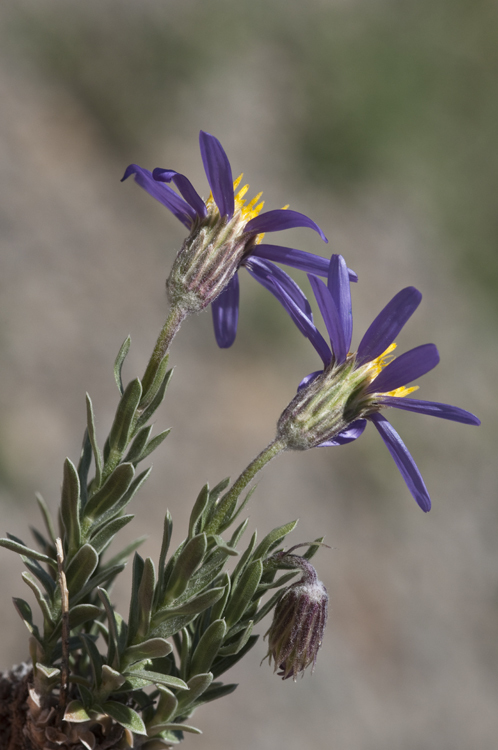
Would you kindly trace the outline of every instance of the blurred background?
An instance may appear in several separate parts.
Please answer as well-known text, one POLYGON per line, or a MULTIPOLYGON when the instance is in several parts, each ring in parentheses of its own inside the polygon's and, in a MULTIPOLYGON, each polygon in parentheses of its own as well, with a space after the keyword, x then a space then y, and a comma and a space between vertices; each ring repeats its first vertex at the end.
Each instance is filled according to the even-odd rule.
MULTIPOLYGON (((266 652, 262 640, 228 678, 241 684, 232 696, 199 710, 194 723, 205 731, 203 737, 186 737, 184 748, 384 750, 494 750, 498 729, 498 509, 496 487, 498 220, 498 5, 492 0, 272 0, 85 0, 7 0, 1 5, 0 46, 0 290, 0 476, 1 528, 29 541, 29 527, 39 523, 33 495, 36 490, 56 509, 65 455, 77 461, 85 422, 84 392, 89 390, 96 408, 98 433, 103 443, 117 402, 111 364, 128 332, 134 342, 124 370, 127 379, 141 374, 167 311, 164 281, 185 233, 181 224, 133 182, 118 182, 129 162, 185 172, 204 197, 208 191, 198 148, 198 130, 205 129, 221 139, 236 175, 243 171, 253 194, 263 189, 267 210, 288 204, 316 219, 330 240, 326 247, 316 234, 302 229, 272 237, 272 241, 323 254, 342 253, 361 278, 354 290, 355 344, 380 308, 402 287, 415 284, 425 295, 421 306, 398 340, 399 352, 432 340, 440 348, 441 364, 422 381, 419 397, 452 403, 477 413, 484 422, 477 429, 405 412, 391 417, 419 465, 433 499, 433 511, 425 516, 415 504, 375 429, 348 447, 282 456, 264 472, 250 506, 251 522, 261 533, 299 516, 294 543, 325 535, 329 545, 315 559, 331 601, 327 633, 314 676, 282 683, 261 660, 266 652)), ((149 534, 141 554, 159 557, 159 530, 167 506, 173 514, 177 542, 183 538, 189 509, 202 484, 237 475, 273 436, 276 420, 303 376, 320 366, 316 354, 269 295, 242 272, 240 329, 232 350, 217 350, 208 313, 187 321, 171 352, 176 371, 156 426, 174 430, 154 459, 154 473, 135 505, 134 535, 149 534)), ((26 657, 26 634, 9 598, 25 595, 18 557, 1 550, 0 666, 4 669, 26 657)), ((129 578, 126 574, 113 593, 118 609, 127 613, 129 578)))

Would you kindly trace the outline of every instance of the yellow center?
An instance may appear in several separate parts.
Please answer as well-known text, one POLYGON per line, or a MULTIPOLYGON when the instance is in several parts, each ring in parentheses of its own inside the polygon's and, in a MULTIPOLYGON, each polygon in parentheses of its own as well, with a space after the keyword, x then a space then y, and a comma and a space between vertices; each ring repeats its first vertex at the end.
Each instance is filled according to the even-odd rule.
MULTIPOLYGON (((380 356, 368 363, 368 368, 371 373, 371 380, 374 381, 385 367, 393 360, 394 356, 392 353, 396 349, 397 345, 396 343, 392 343, 380 356)), ((413 392, 418 390, 419 386, 413 386, 408 388, 404 386, 398 388, 385 394, 386 395, 397 397, 404 397, 413 392)))

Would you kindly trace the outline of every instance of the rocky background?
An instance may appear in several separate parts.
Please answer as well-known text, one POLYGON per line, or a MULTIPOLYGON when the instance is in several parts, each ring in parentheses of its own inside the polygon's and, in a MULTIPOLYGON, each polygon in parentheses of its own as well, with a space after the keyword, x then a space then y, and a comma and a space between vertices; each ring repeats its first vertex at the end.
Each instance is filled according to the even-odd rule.
MULTIPOLYGON (((273 240, 319 253, 341 252, 361 278, 354 292, 355 343, 376 314, 401 287, 415 284, 425 295, 421 306, 399 338, 399 352, 431 340, 439 346, 442 364, 422 381, 420 397, 453 403, 479 414, 483 423, 478 429, 402 412, 392 418, 420 466, 432 496, 434 508, 427 516, 418 509, 374 429, 351 446, 283 456, 264 472, 250 506, 251 523, 262 532, 299 516, 296 543, 324 534, 332 549, 321 551, 316 562, 332 602, 326 638, 314 676, 283 684, 264 663, 262 640, 230 677, 241 685, 231 697, 201 709, 195 717, 205 736, 186 738, 184 748, 384 750, 495 750, 498 727, 498 508, 496 486, 498 224, 496 220, 498 169, 497 5, 491 0, 375 0, 275 0, 232 3, 228 0, 5 0, 0 11, 0 368, 0 476, 1 530, 29 540, 29 527, 39 523, 33 495, 38 490, 55 509, 66 455, 77 461, 85 420, 84 391, 92 395, 103 440, 117 401, 111 363, 128 332, 133 341, 125 376, 140 375, 167 311, 163 282, 183 236, 182 226, 135 184, 118 182, 128 163, 175 168, 188 175, 204 196, 208 192, 196 141, 200 127, 216 135, 228 151, 235 175, 243 170, 254 194, 263 188, 267 209, 287 204, 314 217, 330 239, 326 248, 316 234, 297 229, 273 240)), ((173 514, 177 541, 182 539, 190 506, 202 484, 237 474, 273 436, 275 422, 303 376, 318 366, 317 356, 274 301, 246 275, 243 279, 239 336, 231 351, 216 349, 209 313, 187 321, 171 352, 176 371, 156 428, 174 430, 155 458, 154 473, 135 505, 134 535, 149 534, 142 553, 158 558, 162 520, 167 506, 173 514)), ((11 604, 11 596, 30 596, 20 580, 21 564, 13 554, 1 551, 0 664, 4 669, 26 657, 26 633, 11 604)), ((118 609, 127 612, 129 579, 127 574, 113 592, 118 609)))

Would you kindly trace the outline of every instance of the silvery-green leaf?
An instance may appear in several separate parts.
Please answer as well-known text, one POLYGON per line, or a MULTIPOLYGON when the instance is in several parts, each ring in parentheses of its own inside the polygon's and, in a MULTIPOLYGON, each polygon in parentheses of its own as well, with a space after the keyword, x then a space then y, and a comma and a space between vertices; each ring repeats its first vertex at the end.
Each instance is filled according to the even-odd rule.
POLYGON ((241 576, 237 584, 233 590, 225 611, 225 617, 228 627, 234 626, 244 614, 250 604, 259 584, 263 570, 263 563, 258 559, 249 564, 241 576))
POLYGON ((155 723, 166 722, 176 715, 178 703, 176 696, 169 689, 162 685, 158 685, 159 698, 153 721, 147 725, 147 727, 149 734, 153 734, 155 730, 155 723))
POLYGON ((42 496, 38 493, 36 493, 35 496, 44 521, 47 532, 51 541, 55 546, 56 535, 55 530, 51 516, 48 507, 45 502, 42 496))
POLYGON ((143 386, 143 394, 140 405, 140 411, 143 412, 152 404, 161 388, 164 384, 166 378, 170 379, 172 371, 167 372, 167 370, 169 355, 166 354, 159 363, 155 364, 155 372, 151 383, 149 378, 144 377, 143 386), (150 385, 148 385, 146 381, 150 381, 150 385))
POLYGON ((135 437, 125 458, 126 462, 132 463, 136 466, 139 461, 143 450, 144 450, 150 435, 153 429, 153 425, 148 425, 139 430, 139 431, 135 437))
POLYGON ((41 582, 47 593, 50 600, 53 600, 57 587, 54 578, 35 560, 33 560, 21 554, 21 560, 31 573, 41 582))
POLYGON ((257 612, 253 618, 255 624, 265 617, 274 607, 284 592, 281 590, 279 590, 264 604, 259 608, 257 612))
MULTIPOLYGON (((155 629, 161 623, 167 620, 176 618, 178 616, 194 616, 198 614, 214 604, 222 597, 225 589, 221 587, 217 587, 202 593, 198 596, 188 602, 177 607, 168 607, 157 611, 152 618, 151 629, 155 629)), ((180 630, 187 623, 183 623, 178 630, 180 630)), ((163 631, 159 635, 166 638, 163 631)))
POLYGON ((168 604, 181 595, 187 587, 190 579, 194 572, 201 563, 205 555, 207 548, 207 539, 205 534, 199 534, 190 540, 185 546, 176 561, 168 581, 166 591, 163 600, 163 604, 168 604))
POLYGON ((56 550, 54 545, 50 542, 35 528, 30 526, 30 530, 34 538, 38 545, 41 549, 43 553, 48 555, 49 557, 56 558, 56 550))
POLYGON ((102 668, 103 665, 102 658, 92 638, 87 635, 88 634, 80 633, 79 638, 89 658, 92 671, 94 685, 99 688, 101 684, 102 668))
POLYGON ((20 598, 14 597, 13 599, 13 603, 16 610, 25 624, 29 632, 35 635, 39 641, 39 632, 37 627, 33 621, 32 611, 30 605, 24 600, 20 598))
POLYGON ((237 654, 228 656, 222 658, 218 658, 212 668, 213 675, 215 678, 234 666, 237 662, 241 660, 245 655, 256 643, 259 637, 258 635, 251 635, 246 644, 240 650, 237 654))
POLYGON ((88 581, 97 567, 99 560, 98 554, 90 544, 84 544, 78 551, 72 559, 66 571, 67 586, 69 591, 70 597, 78 594, 88 581))
POLYGON ((258 546, 253 555, 254 559, 265 558, 268 552, 272 550, 286 535, 293 531, 299 521, 296 520, 274 529, 267 535, 263 539, 258 546))
POLYGON ((139 714, 129 707, 116 701, 107 701, 102 704, 103 711, 118 723, 136 734, 142 735, 146 735, 146 731, 145 726, 139 714))
POLYGON ((191 539, 196 535, 203 531, 203 517, 210 498, 209 485, 206 483, 202 488, 195 502, 190 515, 188 538, 191 539))
POLYGON ((208 536, 208 543, 212 545, 213 541, 217 548, 224 550, 229 556, 238 556, 239 552, 235 549, 225 542, 221 536, 212 534, 208 536))
POLYGON ((189 733, 198 734, 202 734, 202 731, 199 729, 190 725, 178 723, 164 723, 155 727, 154 726, 154 731, 159 732, 170 730, 171 731, 181 731, 189 733))
POLYGON ((237 654, 247 643, 252 633, 254 623, 251 619, 246 628, 242 632, 238 638, 230 644, 224 646, 219 650, 218 655, 223 657, 237 654))
POLYGON ((90 540, 92 545, 99 555, 108 546, 118 532, 134 519, 134 515, 125 515, 112 519, 103 526, 99 527, 98 531, 94 535, 90 535, 90 540))
POLYGON ((156 579, 154 564, 151 558, 146 558, 137 597, 137 601, 139 610, 139 618, 136 639, 141 640, 146 637, 149 630, 152 612, 152 607, 154 598, 156 579))
POLYGON ((74 464, 67 457, 64 464, 60 511, 66 533, 66 537, 68 544, 68 553, 71 558, 80 546, 81 538, 80 515, 81 500, 80 502, 80 485, 78 473, 74 464))
POLYGON ((100 490, 90 497, 84 509, 84 516, 86 521, 85 530, 89 529, 89 522, 98 517, 115 506, 128 490, 135 474, 135 470, 132 464, 124 463, 118 466, 109 477, 100 490))
POLYGON ((0 546, 1 546, 9 550, 37 561, 43 562, 51 566, 52 568, 57 569, 57 564, 53 559, 42 553, 31 549, 22 543, 10 538, 0 538, 0 546))
POLYGON ((108 584, 125 568, 125 564, 117 565, 106 567, 91 578, 87 584, 76 594, 72 598, 72 604, 76 604, 81 599, 94 590, 99 586, 103 584, 108 584))
POLYGON ((156 450, 170 433, 172 428, 168 428, 160 433, 149 441, 149 442, 142 453, 140 457, 140 462, 146 458, 156 450))
POLYGON ((156 606, 162 598, 163 594, 164 578, 166 559, 169 548, 173 526, 172 516, 169 510, 167 510, 164 521, 162 542, 159 560, 158 573, 158 582, 156 594, 156 606))
POLYGON ((145 424, 158 408, 162 402, 164 398, 166 390, 172 375, 172 370, 169 370, 165 375, 163 380, 157 391, 157 392, 150 404, 140 408, 141 414, 137 421, 137 429, 141 428, 145 424))
POLYGON ((217 533, 222 533, 234 523, 237 518, 245 508, 256 489, 256 485, 247 492, 245 497, 238 507, 235 507, 237 499, 234 499, 233 507, 225 515, 223 519, 219 523, 216 529, 217 533))
POLYGON ((194 675, 208 672, 223 642, 227 629, 226 623, 222 618, 211 623, 201 637, 193 654, 190 666, 190 675, 194 675))
POLYGON ((98 489, 101 484, 103 459, 98 444, 96 435, 95 420, 92 401, 88 393, 86 395, 87 419, 87 429, 93 453, 95 465, 95 485, 98 489))
POLYGON ((302 555, 305 559, 310 560, 317 552, 323 544, 324 537, 320 537, 315 540, 315 542, 311 544, 306 552, 302 555))
POLYGON ((220 682, 213 682, 210 686, 195 703, 195 708, 206 703, 220 698, 230 694, 238 687, 238 684, 224 684, 220 682))
POLYGON ((126 682, 126 678, 116 670, 105 664, 102 667, 102 676, 101 691, 106 693, 108 695, 116 691, 126 682))
POLYGON ((210 502, 215 503, 221 495, 226 489, 230 483, 230 477, 227 477, 219 482, 210 492, 210 502))
POLYGON ((257 536, 257 531, 255 530, 252 535, 251 539, 247 548, 242 555, 240 559, 235 567, 233 572, 231 576, 232 583, 232 587, 235 586, 238 580, 245 569, 249 561, 252 557, 252 554, 256 544, 257 536))
POLYGON ((96 591, 105 608, 108 624, 108 651, 107 660, 109 665, 116 669, 118 669, 120 661, 119 656, 120 651, 118 639, 118 631, 116 619, 116 614, 113 608, 106 590, 100 587, 97 587, 96 591))
POLYGON ((41 676, 44 682, 47 687, 55 685, 60 679, 60 670, 57 668, 44 665, 38 662, 36 666, 36 672, 39 679, 41 676))
POLYGON ((124 391, 122 380, 122 366, 130 348, 131 344, 131 338, 129 335, 125 340, 121 346, 115 361, 114 366, 114 375, 119 391, 122 396, 124 391))
POLYGON ((64 721, 76 723, 81 723, 90 720, 90 717, 86 711, 85 708, 81 702, 76 700, 73 700, 68 703, 64 716, 64 721))
POLYGON ((50 636, 55 624, 54 616, 51 608, 45 596, 39 586, 35 577, 28 572, 23 572, 21 576, 24 582, 30 587, 33 592, 42 612, 44 621, 45 637, 50 636))
POLYGON ((174 607, 176 608, 190 601, 199 593, 215 582, 219 574, 223 569, 227 556, 227 551, 218 549, 213 552, 199 569, 190 579, 187 589, 174 601, 174 607))
POLYGON ((130 646, 124 652, 122 660, 128 666, 139 661, 163 657, 168 655, 172 650, 171 644, 163 638, 152 638, 138 644, 130 646))
POLYGON ((135 416, 142 394, 142 386, 139 378, 136 378, 128 384, 119 403, 111 430, 109 435, 110 461, 112 462, 114 456, 121 458, 128 445, 133 427, 135 416))
POLYGON ((181 632, 181 639, 180 638, 180 634, 175 634, 175 644, 180 655, 180 677, 185 680, 187 679, 190 673, 190 664, 192 653, 192 639, 188 627, 184 627, 181 632), (179 648, 179 641, 182 641, 179 648))
MULTIPOLYGON (((92 528, 94 533, 110 520, 120 515, 136 494, 147 479, 152 470, 151 466, 133 479, 127 490, 117 502, 104 512, 99 514, 95 520, 92 528)), ((130 464, 121 464, 124 466, 128 466, 130 464)))
POLYGON ((180 690, 187 690, 188 688, 187 684, 179 678, 170 675, 166 675, 161 673, 148 670, 136 670, 128 670, 124 673, 127 678, 139 678, 152 684, 163 685, 180 690))
POLYGON ((84 507, 87 499, 87 494, 88 476, 93 454, 92 447, 88 432, 86 428, 84 435, 80 457, 77 469, 78 473, 80 488, 81 506, 84 507))
POLYGON ((233 533, 231 538, 228 544, 231 547, 236 548, 237 545, 246 529, 249 522, 249 518, 247 518, 239 525, 233 533))
POLYGON ((270 589, 284 586, 287 583, 294 578, 299 571, 295 569, 294 571, 285 574, 281 576, 276 580, 273 580, 266 583, 261 583, 256 593, 256 597, 259 598, 270 589))
POLYGON ((133 559, 132 582, 128 622, 128 645, 131 645, 134 641, 138 629, 140 614, 139 610, 138 595, 140 585, 144 568, 144 559, 136 552, 133 559))
POLYGON ((69 609, 69 625, 70 629, 75 628, 87 621, 96 619, 98 617, 102 614, 102 610, 98 607, 94 605, 84 603, 86 604, 79 604, 69 609))
POLYGON ((211 672, 203 674, 197 674, 187 681, 188 692, 181 693, 178 697, 178 704, 177 715, 183 716, 186 710, 208 689, 212 682, 213 678, 213 674, 211 672))
POLYGON ((222 578, 221 577, 220 586, 224 587, 225 591, 224 595, 212 606, 210 615, 211 623, 221 618, 225 609, 226 604, 229 598, 231 589, 231 582, 229 573, 225 571, 222 578))

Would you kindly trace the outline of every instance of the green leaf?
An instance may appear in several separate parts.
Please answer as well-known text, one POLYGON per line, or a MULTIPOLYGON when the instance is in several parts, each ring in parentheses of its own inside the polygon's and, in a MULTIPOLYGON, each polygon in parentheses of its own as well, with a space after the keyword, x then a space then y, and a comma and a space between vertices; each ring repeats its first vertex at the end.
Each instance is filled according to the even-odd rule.
POLYGON ((76 723, 81 723, 86 721, 90 721, 90 717, 87 713, 81 701, 73 700, 68 703, 64 716, 64 721, 76 723))
POLYGON ((191 578, 187 588, 184 593, 175 600, 174 607, 176 608, 191 600, 199 593, 210 585, 214 583, 220 573, 223 569, 227 556, 227 551, 218 549, 212 553, 199 569, 191 578))
POLYGON ((137 597, 139 612, 139 618, 136 638, 140 640, 146 637, 149 630, 152 613, 152 609, 155 591, 156 579, 154 564, 151 558, 146 558, 137 597))
POLYGON ((0 538, 0 546, 1 546, 9 550, 37 561, 43 562, 49 565, 56 570, 57 568, 57 564, 53 559, 42 553, 31 549, 22 543, 10 539, 0 538))
POLYGON ((72 604, 76 604, 81 599, 103 584, 108 584, 125 568, 125 564, 121 564, 105 568, 92 577, 84 587, 80 591, 76 596, 76 593, 72 599, 72 604))
POLYGON ((165 675, 161 673, 148 670, 128 670, 124 673, 126 677, 139 678, 153 684, 164 685, 171 688, 182 690, 187 690, 188 688, 187 684, 179 678, 169 675, 165 675))
POLYGON ((13 597, 13 603, 16 610, 25 624, 29 632, 33 634, 40 640, 39 632, 37 626, 33 623, 33 619, 32 612, 30 605, 24 599, 13 597))
POLYGON ((142 387, 139 377, 129 383, 125 390, 118 406, 112 427, 109 436, 110 457, 109 462, 112 463, 114 457, 120 459, 128 445, 133 427, 136 413, 142 394, 142 387))
POLYGON ((122 662, 127 666, 140 661, 163 657, 168 655, 172 650, 171 644, 163 638, 152 638, 135 645, 129 646, 125 651, 122 658, 122 662))
POLYGON ((167 353, 156 367, 156 371, 151 384, 144 392, 140 405, 140 410, 143 414, 147 409, 153 403, 165 380, 170 378, 172 371, 167 372, 167 369, 169 356, 167 353))
POLYGON ((133 732, 140 735, 147 735, 145 726, 139 714, 129 707, 121 703, 114 701, 107 701, 102 704, 103 711, 112 718, 119 724, 133 732))
POLYGON ((38 493, 36 493, 35 496, 45 524, 47 532, 51 541, 55 546, 56 535, 55 530, 51 516, 48 507, 45 502, 42 496, 38 493))
POLYGON ((231 576, 232 583, 232 587, 235 586, 238 580, 245 569, 248 563, 252 556, 253 551, 255 547, 257 538, 257 531, 255 530, 252 535, 251 539, 247 548, 242 555, 240 559, 235 567, 233 572, 231 576))
POLYGON ((177 714, 181 716, 184 715, 187 709, 208 689, 212 682, 213 678, 213 674, 211 672, 204 674, 198 674, 193 677, 187 682, 188 692, 182 693, 178 696, 178 705, 177 714))
POLYGON ((138 629, 140 613, 139 612, 138 593, 143 574, 144 564, 143 558, 137 553, 135 553, 133 561, 132 578, 132 583, 128 621, 128 645, 131 645, 134 641, 138 629))
POLYGON ((98 595, 104 606, 109 624, 108 637, 108 652, 107 661, 116 671, 119 667, 120 662, 119 655, 120 653, 118 628, 116 618, 116 614, 113 608, 108 594, 106 590, 100 587, 96 589, 98 595))
POLYGON ((211 686, 209 687, 195 703, 195 708, 206 703, 226 696, 232 693, 238 686, 238 684, 224 684, 220 682, 212 682, 211 686))
POLYGON ((53 600, 57 587, 53 577, 36 561, 22 555, 21 560, 31 573, 41 582, 51 601, 53 600))
POLYGON ((24 582, 31 588, 40 607, 43 616, 44 622, 45 636, 49 636, 53 630, 55 622, 52 610, 45 596, 39 587, 35 577, 28 572, 23 572, 21 576, 24 582))
POLYGON ((68 555, 71 559, 80 546, 81 540, 80 513, 81 502, 80 495, 80 485, 78 473, 74 464, 67 457, 64 464, 60 511, 66 534, 68 546, 68 555))
POLYGON ((93 454, 92 447, 87 428, 85 430, 80 457, 77 469, 78 473, 80 488, 81 505, 83 508, 86 503, 87 495, 88 475, 93 454))
POLYGON ((233 548, 237 548, 236 547, 246 529, 250 519, 246 518, 233 533, 228 545, 233 548))
POLYGON ((93 681, 96 688, 99 688, 101 684, 102 669, 103 663, 102 658, 92 638, 86 634, 80 633, 79 638, 89 658, 92 671, 93 681))
POLYGON ((125 515, 112 519, 104 525, 100 527, 96 533, 90 536, 90 540, 92 545, 99 555, 103 552, 103 551, 111 542, 117 533, 134 519, 134 515, 125 515))
POLYGON ((223 586, 225 590, 224 594, 212 608, 210 615, 211 617, 211 622, 221 618, 225 609, 228 600, 230 595, 231 587, 231 582, 229 573, 225 571, 222 578, 220 582, 220 586, 223 586))
POLYGON ((311 544, 306 552, 302 555, 305 559, 310 560, 318 551, 323 544, 324 537, 320 537, 315 540, 315 542, 311 544))
POLYGON ((145 448, 140 457, 140 462, 146 458, 156 450, 170 433, 172 428, 168 428, 160 433, 152 439, 150 441, 145 448))
POLYGON ((223 657, 237 654, 245 645, 248 641, 252 633, 254 621, 250 620, 247 626, 236 640, 220 649, 218 655, 223 657))
POLYGON ((136 466, 141 459, 142 452, 144 450, 150 435, 153 429, 153 425, 147 425, 140 430, 134 439, 128 452, 125 459, 126 462, 132 463, 136 466))
POLYGON ((244 647, 243 646, 237 654, 217 659, 212 668, 212 671, 215 678, 234 666, 239 661, 243 658, 246 654, 256 643, 259 637, 258 635, 251 635, 244 647))
POLYGON ((205 534, 199 534, 193 538, 187 543, 178 557, 171 573, 163 600, 163 604, 168 604, 181 595, 187 587, 190 579, 194 572, 201 563, 206 553, 207 547, 207 539, 205 534))
POLYGON ((214 543, 218 548, 223 550, 230 556, 238 556, 239 552, 225 542, 222 537, 218 535, 211 534, 207 537, 208 539, 208 543, 210 544, 214 543))
POLYGON ((206 483, 202 488, 195 502, 190 515, 189 524, 188 538, 191 539, 196 535, 203 531, 203 518, 210 498, 209 485, 206 483))
POLYGON ((170 544, 173 526, 172 516, 169 510, 167 510, 164 521, 163 530, 163 534, 160 554, 158 572, 158 582, 156 596, 156 606, 163 597, 164 576, 166 559, 170 544))
POLYGON ((202 734, 202 731, 199 729, 190 725, 179 723, 169 723, 167 722, 160 725, 154 727, 154 732, 158 733, 164 731, 181 731, 196 734, 202 734))
POLYGON ((268 552, 272 550, 286 535, 293 531, 299 521, 296 520, 274 529, 261 541, 253 555, 254 559, 265 558, 268 552))
POLYGON ((95 478, 94 482, 97 489, 100 487, 102 479, 102 469, 103 459, 98 444, 96 435, 95 420, 92 401, 88 393, 86 395, 87 419, 87 429, 93 453, 95 465, 95 478))
POLYGON ((126 682, 126 678, 116 670, 105 664, 102 667, 102 673, 101 693, 103 692, 108 695, 115 692, 126 682))
POLYGON ((238 622, 248 608, 257 589, 263 570, 263 565, 261 560, 255 560, 249 564, 235 587, 225 610, 225 618, 229 628, 238 622))
POLYGON ((114 556, 106 563, 105 567, 113 567, 120 564, 125 561, 127 561, 129 557, 143 542, 147 540, 148 536, 142 536, 132 542, 124 548, 118 553, 114 556))
POLYGON ((119 391, 122 396, 124 391, 122 380, 122 367, 125 359, 129 351, 131 344, 131 338, 129 334, 121 346, 115 361, 114 366, 114 375, 119 391))
POLYGON ((253 618, 255 624, 259 622, 262 619, 273 609, 284 592, 281 590, 279 590, 259 609, 253 618))
POLYGON ((176 715, 178 700, 171 690, 162 685, 158 685, 159 698, 153 721, 147 726, 150 735, 155 732, 155 723, 163 723, 169 720, 176 715))
POLYGON ((142 413, 138 419, 136 425, 137 429, 138 429, 148 422, 149 418, 153 415, 162 402, 164 398, 167 386, 172 375, 172 370, 169 370, 166 374, 156 394, 151 402, 148 406, 145 406, 145 401, 141 408, 142 413))
POLYGON ((98 607, 92 604, 83 604, 79 604, 69 609, 69 626, 71 630, 90 620, 94 620, 102 614, 102 610, 98 607))
POLYGON ((109 477, 101 489, 89 498, 84 510, 84 516, 86 520, 86 531, 90 522, 115 506, 128 490, 135 474, 135 470, 132 464, 124 463, 117 467, 109 477))
POLYGON ((214 604, 220 599, 224 592, 224 588, 220 587, 216 587, 202 593, 198 596, 187 602, 179 606, 164 608, 156 612, 152 619, 151 628, 155 627, 160 623, 168 619, 181 615, 196 615, 203 611, 214 604))
POLYGON ((79 593, 89 580, 98 565, 99 559, 98 555, 94 548, 89 544, 84 544, 78 551, 72 559, 66 571, 67 586, 71 598, 79 593))
POLYGON ((190 666, 190 675, 194 675, 208 672, 213 662, 216 657, 225 637, 227 629, 226 623, 222 618, 211 623, 201 637, 193 655, 190 666))

